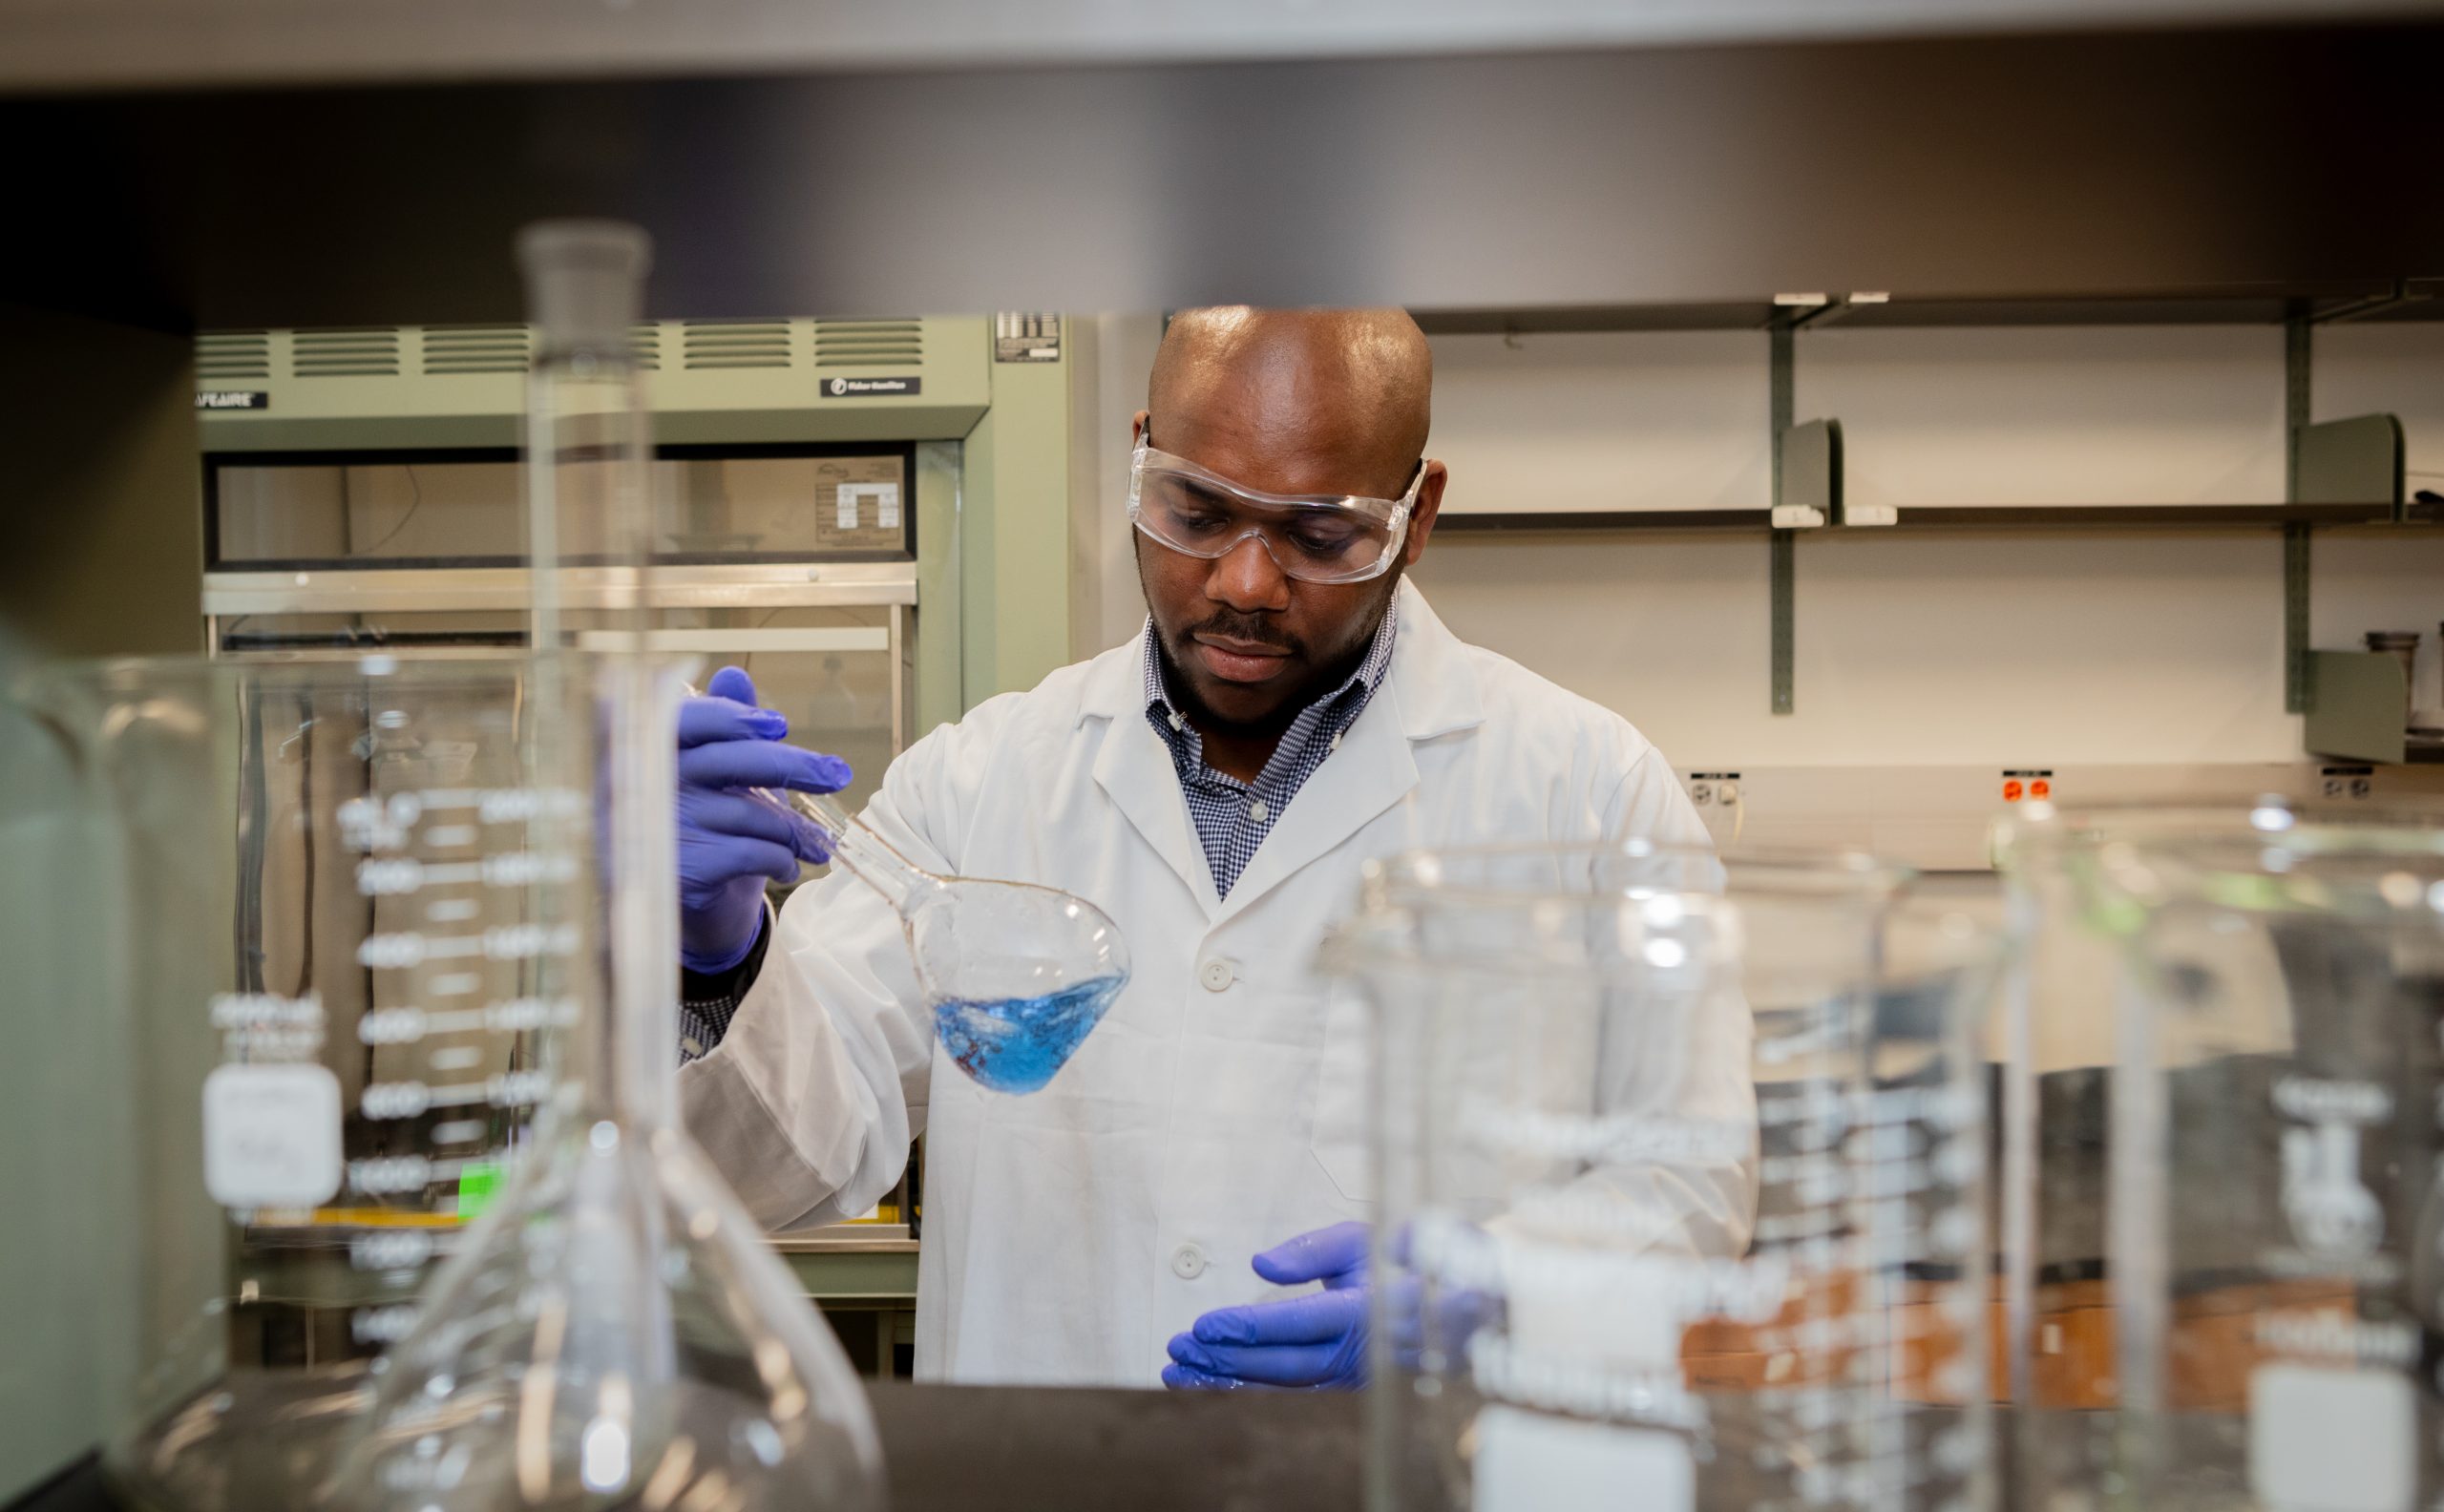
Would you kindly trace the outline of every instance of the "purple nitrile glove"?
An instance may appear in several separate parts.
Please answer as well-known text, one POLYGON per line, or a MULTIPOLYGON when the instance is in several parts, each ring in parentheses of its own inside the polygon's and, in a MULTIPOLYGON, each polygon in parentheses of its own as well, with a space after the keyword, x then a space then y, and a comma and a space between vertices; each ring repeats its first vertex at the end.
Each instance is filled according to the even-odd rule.
POLYGON ((1302 1234, 1254 1257, 1253 1268, 1263 1280, 1285 1286, 1321 1281, 1323 1291, 1208 1312, 1169 1341, 1163 1383, 1175 1390, 1231 1390, 1256 1387, 1301 1389, 1354 1389, 1365 1385, 1367 1373, 1369 1225, 1346 1222, 1302 1234))
POLYGON ((677 808, 682 963, 689 971, 707 974, 729 970, 750 954, 761 930, 765 881, 792 881, 801 859, 817 865, 831 858, 823 831, 803 817, 750 795, 743 789, 790 788, 821 794, 837 791, 851 781, 850 766, 838 758, 782 744, 788 721, 776 711, 759 708, 751 681, 741 668, 724 667, 713 675, 706 696, 687 699, 680 708, 677 808))

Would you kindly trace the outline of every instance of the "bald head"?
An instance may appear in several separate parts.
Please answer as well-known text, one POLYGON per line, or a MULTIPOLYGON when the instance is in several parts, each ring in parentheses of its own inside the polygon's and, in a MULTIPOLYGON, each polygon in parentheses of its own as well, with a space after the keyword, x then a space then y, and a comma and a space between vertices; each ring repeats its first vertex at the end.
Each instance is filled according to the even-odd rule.
POLYGON ((1401 545, 1375 577, 1333 583, 1292 578, 1262 531, 1249 531, 1209 555, 1168 543, 1141 523, 1131 541, 1168 680, 1218 769, 1254 781, 1297 712, 1357 670, 1389 609, 1404 570, 1419 558, 1437 516, 1447 474, 1441 463, 1422 462, 1430 422, 1431 355, 1420 327, 1398 310, 1296 311, 1216 308, 1187 311, 1173 318, 1158 352, 1140 426, 1152 447, 1182 456, 1243 489, 1279 494, 1413 499, 1401 545))
POLYGON ((1423 333, 1402 310, 1266 310, 1222 307, 1184 311, 1172 319, 1158 351, 1149 382, 1148 410, 1153 444, 1218 470, 1250 486, 1282 492, 1337 492, 1396 497, 1405 489, 1425 446, 1430 425, 1431 354, 1423 333))

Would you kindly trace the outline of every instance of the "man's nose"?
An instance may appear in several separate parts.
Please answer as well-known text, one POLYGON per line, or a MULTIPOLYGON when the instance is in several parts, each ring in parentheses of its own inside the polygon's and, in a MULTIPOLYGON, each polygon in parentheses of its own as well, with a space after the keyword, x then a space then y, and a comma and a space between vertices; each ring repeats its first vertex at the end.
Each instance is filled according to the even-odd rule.
POLYGON ((1207 597, 1241 612, 1282 611, 1289 607, 1288 580, 1260 536, 1250 535, 1214 561, 1206 585, 1207 597))

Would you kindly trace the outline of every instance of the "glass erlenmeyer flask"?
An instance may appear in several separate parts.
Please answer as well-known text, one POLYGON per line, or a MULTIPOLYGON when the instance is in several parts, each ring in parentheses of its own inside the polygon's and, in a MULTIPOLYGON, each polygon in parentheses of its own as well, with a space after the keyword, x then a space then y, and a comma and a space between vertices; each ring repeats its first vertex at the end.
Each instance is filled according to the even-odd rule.
POLYGON ((2134 1504, 2171 1509, 2261 1507, 2276 1512, 2388 1512, 2431 1504, 2444 1488, 2433 1342, 2444 1314, 2444 828, 2314 826, 2269 806, 2253 834, 2115 840, 2079 853, 2074 871, 2095 922, 2127 950, 2111 1160, 2121 1413, 2114 1458, 2134 1504))
POLYGON ((985 1087, 1008 1093, 1031 1093, 1046 1084, 1094 1029, 1129 977, 1129 956, 1118 926, 1096 905, 1066 892, 1033 884, 936 875, 917 868, 827 795, 768 790, 760 795, 793 808, 826 833, 837 862, 882 895, 899 914, 918 979, 935 1016, 937 1035, 956 1064, 985 1087))
POLYGON ((1377 1512, 1749 1505, 1930 1509, 1986 1504, 1980 1029, 1998 964, 1996 935, 1946 908, 1895 901, 1906 877, 1861 856, 1731 856, 1632 843, 1615 847, 1433 851, 1395 859, 1371 878, 1360 914, 1327 937, 1325 969, 1359 987, 1372 1020, 1377 1226, 1368 1505, 1377 1512))
POLYGON ((560 1089, 508 1188, 438 1278, 416 1329, 387 1357, 365 1429, 336 1479, 335 1500, 349 1509, 688 1508, 873 1510, 883 1504, 878 1445, 862 1390, 833 1338, 676 1119, 678 968, 673 794, 680 673, 648 655, 646 431, 627 333, 638 315, 647 248, 632 226, 556 222, 522 233, 518 250, 542 331, 527 434, 538 677, 576 680, 577 663, 558 648, 562 578, 591 570, 627 628, 627 646, 601 659, 593 714, 608 760, 585 781, 604 803, 600 1010, 578 1040, 574 1078, 560 1089))
POLYGON ((110 823, 96 888, 75 905, 109 925, 117 947, 79 965, 94 1026, 115 1025, 125 1092, 77 1136, 116 1144, 135 1186, 111 1197, 125 1287, 95 1345, 131 1394, 123 1427, 105 1445, 105 1469, 135 1504, 208 1512, 296 1504, 364 1402, 365 1367, 412 1319, 422 1280, 453 1249, 522 1137, 528 1110, 544 1090, 537 1040, 573 1017, 571 967, 587 891, 579 854, 558 848, 545 816, 585 804, 583 794, 535 783, 520 749, 538 720, 584 723, 582 709, 546 707, 521 657, 411 661, 386 655, 302 654, 244 662, 171 659, 51 669, 24 689, 74 755, 110 823))

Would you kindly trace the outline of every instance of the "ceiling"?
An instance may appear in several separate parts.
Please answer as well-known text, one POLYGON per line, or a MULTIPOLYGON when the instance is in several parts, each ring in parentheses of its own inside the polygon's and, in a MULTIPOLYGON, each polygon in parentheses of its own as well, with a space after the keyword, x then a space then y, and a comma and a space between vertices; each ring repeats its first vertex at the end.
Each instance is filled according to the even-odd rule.
POLYGON ((1422 56, 1619 47, 2317 22, 2444 15, 2439 0, 0 0, 0 93, 306 83, 653 76, 916 68, 1422 56))

